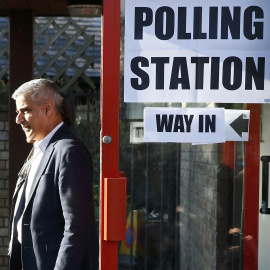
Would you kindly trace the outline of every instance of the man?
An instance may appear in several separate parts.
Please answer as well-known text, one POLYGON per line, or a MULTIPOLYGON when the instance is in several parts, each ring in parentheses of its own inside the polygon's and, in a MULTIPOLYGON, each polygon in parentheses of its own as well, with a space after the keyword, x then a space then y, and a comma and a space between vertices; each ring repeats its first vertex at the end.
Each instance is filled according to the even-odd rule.
POLYGON ((83 270, 98 269, 98 241, 95 227, 92 184, 92 161, 88 150, 78 138, 72 134, 67 125, 63 123, 61 114, 62 108, 62 98, 51 81, 44 79, 37 79, 24 84, 15 91, 12 97, 16 102, 17 115, 16 123, 20 125, 25 133, 27 143, 34 143, 34 150, 21 170, 13 199, 14 215, 12 225, 10 252, 10 270, 83 270), (25 184, 23 178, 26 178, 25 184))

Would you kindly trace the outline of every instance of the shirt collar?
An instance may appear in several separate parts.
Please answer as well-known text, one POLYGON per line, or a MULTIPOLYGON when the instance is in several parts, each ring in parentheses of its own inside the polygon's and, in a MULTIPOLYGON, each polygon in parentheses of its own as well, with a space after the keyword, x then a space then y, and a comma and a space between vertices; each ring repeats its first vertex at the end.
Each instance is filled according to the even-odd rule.
POLYGON ((38 148, 44 153, 51 139, 56 132, 63 124, 63 122, 62 122, 56 126, 47 136, 40 141, 35 141, 34 144, 35 149, 38 148))

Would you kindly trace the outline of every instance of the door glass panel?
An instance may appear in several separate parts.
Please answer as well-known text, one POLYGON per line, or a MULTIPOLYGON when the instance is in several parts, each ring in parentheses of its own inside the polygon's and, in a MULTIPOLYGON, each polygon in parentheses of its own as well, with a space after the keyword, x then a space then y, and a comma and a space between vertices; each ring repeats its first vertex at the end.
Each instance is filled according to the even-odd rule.
MULTIPOLYGON (((142 143, 143 131, 142 127, 133 123, 143 122, 143 108, 151 106, 171 106, 171 104, 126 104, 122 102, 120 106, 120 171, 124 171, 128 180, 127 223, 126 240, 119 244, 119 269, 243 269, 243 206, 245 142, 228 142, 224 144, 207 144, 195 145, 184 143, 142 143)), ((213 104, 173 104, 179 107, 215 107, 221 105, 213 104)))

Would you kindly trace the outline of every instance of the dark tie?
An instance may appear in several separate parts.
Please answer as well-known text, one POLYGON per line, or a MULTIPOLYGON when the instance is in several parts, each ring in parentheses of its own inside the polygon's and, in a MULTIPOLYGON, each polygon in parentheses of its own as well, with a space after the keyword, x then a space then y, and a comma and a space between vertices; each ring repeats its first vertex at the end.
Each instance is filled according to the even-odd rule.
POLYGON ((16 232, 17 235, 17 224, 21 217, 25 207, 25 194, 27 182, 27 177, 24 184, 23 190, 18 208, 14 217, 14 229, 16 232))
POLYGON ((20 181, 18 180, 19 183, 17 192, 19 192, 20 187, 22 188, 23 182, 24 182, 23 190, 21 196, 19 204, 16 212, 14 218, 14 228, 17 238, 17 224, 21 217, 23 213, 25 206, 25 198, 26 188, 27 184, 28 176, 31 166, 33 159, 34 148, 33 148, 30 153, 24 165, 19 174, 19 179, 21 175, 22 180, 20 181))
POLYGON ((13 197, 13 200, 11 212, 11 222, 14 222, 12 223, 11 227, 13 231, 13 245, 11 241, 10 243, 9 252, 11 252, 11 245, 12 247, 12 257, 16 259, 10 260, 10 269, 22 269, 21 258, 21 245, 18 240, 17 224, 24 210, 25 204, 25 192, 26 188, 27 176, 31 167, 31 165, 33 154, 33 148, 30 152, 30 153, 23 166, 18 175, 18 180, 15 189, 13 197), (20 201, 16 212, 14 217, 14 210, 17 199, 20 199, 20 201), (21 198, 18 198, 18 194, 21 188, 23 188, 21 198), (24 182, 26 184, 23 186, 24 182))
POLYGON ((17 225, 24 210, 25 204, 25 194, 27 179, 26 179, 20 201, 15 215, 13 221, 13 246, 12 253, 13 258, 17 258, 14 260, 10 261, 10 269, 22 269, 21 250, 21 244, 18 240, 18 236, 17 225))
MULTIPOLYGON (((13 221, 14 210, 16 202, 18 198, 19 191, 22 187, 22 186, 26 181, 28 174, 30 170, 33 157, 34 148, 33 147, 23 166, 18 175, 18 181, 17 181, 14 193, 13 198, 11 213, 11 221, 13 221)), ((16 215, 17 218, 21 216, 24 208, 25 200, 25 189, 26 185, 25 183, 23 193, 21 197, 21 201, 20 202, 17 210, 16 215), (23 209, 18 209, 21 208, 23 209)))

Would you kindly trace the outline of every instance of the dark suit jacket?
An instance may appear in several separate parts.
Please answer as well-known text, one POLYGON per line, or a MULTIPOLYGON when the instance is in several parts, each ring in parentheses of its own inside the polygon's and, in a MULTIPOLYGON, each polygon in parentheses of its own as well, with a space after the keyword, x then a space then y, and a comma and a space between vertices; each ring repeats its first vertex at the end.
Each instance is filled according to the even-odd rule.
MULTIPOLYGON (((98 241, 95 224, 93 200, 92 173, 92 161, 88 150, 79 139, 72 134, 67 126, 63 124, 53 137, 47 147, 36 174, 25 209, 22 220, 22 254, 23 270, 83 270, 98 269, 98 241)), ((10 259, 10 270, 17 270, 17 261, 21 259, 15 253, 17 242, 16 236, 12 243, 12 249, 10 259)))

